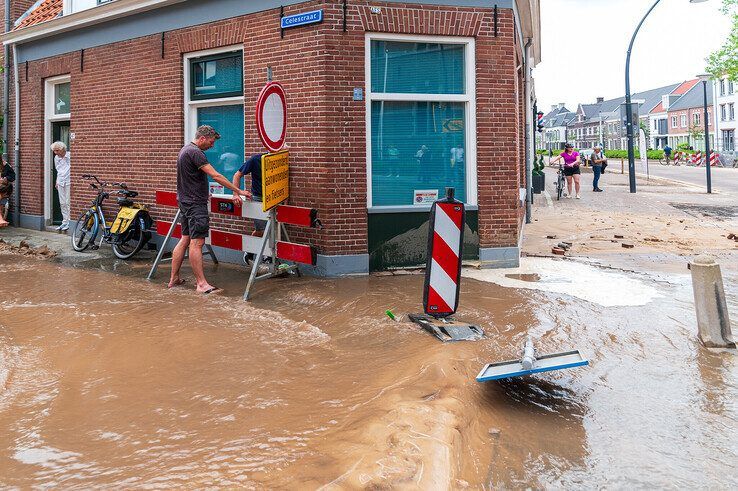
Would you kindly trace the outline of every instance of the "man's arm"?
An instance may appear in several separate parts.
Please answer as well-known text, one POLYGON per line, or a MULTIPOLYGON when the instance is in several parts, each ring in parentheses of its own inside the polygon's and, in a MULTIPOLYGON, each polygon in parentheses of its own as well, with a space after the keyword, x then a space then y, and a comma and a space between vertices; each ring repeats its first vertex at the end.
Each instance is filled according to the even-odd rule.
POLYGON ((239 187, 234 185, 232 182, 227 180, 224 176, 217 172, 211 164, 206 164, 198 168, 212 178, 216 182, 233 191, 235 195, 245 196, 250 199, 251 197, 251 193, 247 191, 239 189, 239 187))
POLYGON ((240 170, 235 172, 233 177, 232 180, 232 184, 238 188, 240 188, 240 181, 243 175, 240 171, 240 170))

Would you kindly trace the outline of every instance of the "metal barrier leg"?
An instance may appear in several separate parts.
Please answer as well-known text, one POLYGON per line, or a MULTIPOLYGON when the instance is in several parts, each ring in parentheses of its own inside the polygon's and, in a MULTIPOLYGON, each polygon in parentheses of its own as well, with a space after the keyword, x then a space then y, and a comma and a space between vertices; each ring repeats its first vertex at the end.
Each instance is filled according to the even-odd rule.
POLYGON ((211 245, 209 244, 205 244, 205 247, 207 250, 206 254, 208 254, 216 265, 219 263, 217 258, 211 245))
MULTIPOLYGON (((285 237, 287 241, 288 242, 292 242, 291 241, 287 232, 286 229, 285 225, 280 223, 279 225, 282 233, 285 237)), ((296 273, 298 277, 302 277, 299 267, 299 266, 294 265, 296 266, 293 266, 296 273)))
POLYGON ((181 212, 179 208, 177 208, 177 211, 170 227, 160 248, 158 252, 147 279, 151 280, 154 275, 163 255, 167 244, 178 222, 181 212))
MULTIPOLYGON (((268 220, 263 234, 263 238, 259 252, 255 258, 243 298, 244 301, 248 301, 250 291, 257 278, 257 273, 262 260, 263 254, 268 240, 270 240, 272 229, 271 231, 272 221, 268 220)), ((272 263, 272 267, 276 261, 276 255, 275 253, 272 263)))

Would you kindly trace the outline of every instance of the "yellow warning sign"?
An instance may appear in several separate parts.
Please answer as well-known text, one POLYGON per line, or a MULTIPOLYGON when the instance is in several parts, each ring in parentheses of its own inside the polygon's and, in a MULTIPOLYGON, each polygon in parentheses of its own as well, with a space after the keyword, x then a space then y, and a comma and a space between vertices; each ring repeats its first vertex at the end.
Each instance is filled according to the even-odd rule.
POLYGON ((288 161, 289 153, 287 150, 263 155, 261 163, 262 169, 263 211, 267 211, 277 205, 287 200, 289 196, 289 165, 288 161))

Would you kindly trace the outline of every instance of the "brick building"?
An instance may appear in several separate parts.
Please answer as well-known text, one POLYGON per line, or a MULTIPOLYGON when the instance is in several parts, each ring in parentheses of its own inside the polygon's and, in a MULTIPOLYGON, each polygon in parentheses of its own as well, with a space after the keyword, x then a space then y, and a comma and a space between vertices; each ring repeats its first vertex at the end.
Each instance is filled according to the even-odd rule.
MULTIPOLYGON (((110 181, 127 181, 145 203, 153 203, 155 189, 175 190, 177 153, 199 124, 215 125, 223 137, 206 155, 216 168, 229 178, 247 155, 263 151, 255 131, 254 101, 267 79, 268 68, 287 91, 289 112, 287 142, 291 150, 290 203, 317 207, 324 229, 294 234, 318 247, 318 274, 341 275, 424 263, 429 205, 413 204, 418 190, 433 190, 442 195, 445 186, 455 186, 457 197, 468 205, 464 254, 489 266, 517 265, 525 209, 520 190, 525 186, 533 99, 530 70, 540 58, 539 1, 436 0, 419 4, 391 1, 320 1, 292 2, 224 0, 112 0, 39 0, 3 39, 17 51, 17 80, 11 84, 10 141, 15 131, 15 82, 19 86, 20 224, 40 230, 54 222, 56 211, 50 143, 56 139, 69 140, 72 157, 72 214, 75 218, 94 195, 80 177, 88 172, 110 181), (321 23, 280 30, 280 16, 322 9, 321 23)), ((210 226, 240 232, 249 226, 240 220, 214 217, 210 226)), ((154 219, 171 219, 173 210, 151 206, 154 219)))
MULTIPOLYGON (((702 83, 697 83, 688 90, 668 108, 667 114, 668 130, 668 144, 675 150, 679 144, 685 143, 691 146, 696 150, 705 150, 704 121, 704 114, 705 94, 702 83)), ((708 82, 706 94, 708 109, 708 123, 710 143, 711 148, 714 149, 715 133, 715 122, 713 112, 713 97, 712 84, 708 82)))

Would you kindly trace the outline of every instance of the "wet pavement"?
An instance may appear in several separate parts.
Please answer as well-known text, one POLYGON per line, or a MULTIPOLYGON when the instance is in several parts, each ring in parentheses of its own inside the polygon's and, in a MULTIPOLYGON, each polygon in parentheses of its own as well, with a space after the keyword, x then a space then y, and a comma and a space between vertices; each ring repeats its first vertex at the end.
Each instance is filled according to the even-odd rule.
MULTIPOLYGON (((101 252, 45 259, 0 252, 0 468, 0 487, 126 488, 235 487, 265 489, 426 488, 735 488, 738 484, 738 360, 735 353, 705 350, 698 344, 688 271, 670 274, 625 271, 595 264, 570 265, 568 259, 528 258, 519 270, 496 271, 465 270, 459 318, 482 325, 488 338, 475 343, 442 344, 412 324, 388 320, 385 308, 400 314, 420 311, 422 275, 338 279, 284 278, 257 284, 252 303, 240 301, 247 271, 234 266, 208 266, 208 276, 227 293, 203 298, 191 286, 166 290, 164 267, 154 282, 144 281, 150 260, 118 261, 101 252), (591 361, 589 367, 481 385, 473 379, 485 363, 515 358, 529 333, 541 353, 579 349, 591 361)), ((738 291, 728 283, 730 316, 738 320, 738 291)))

